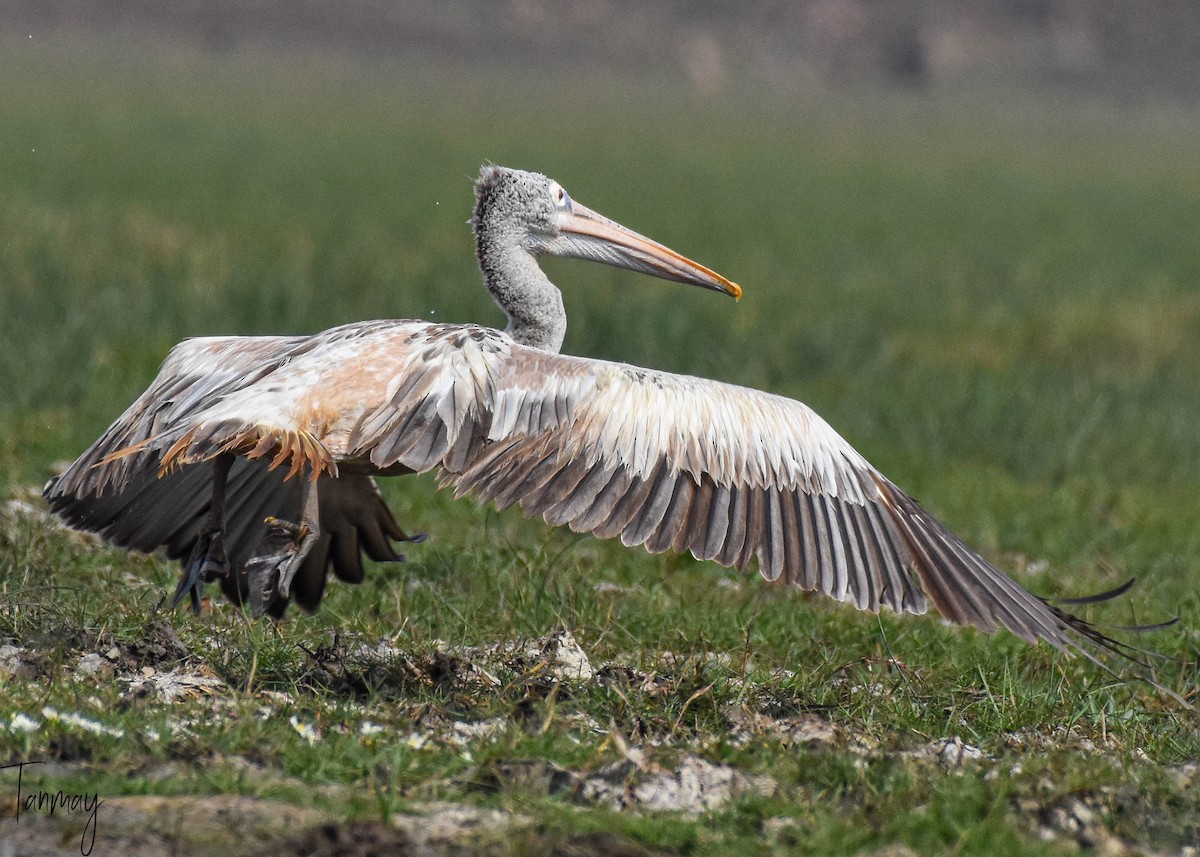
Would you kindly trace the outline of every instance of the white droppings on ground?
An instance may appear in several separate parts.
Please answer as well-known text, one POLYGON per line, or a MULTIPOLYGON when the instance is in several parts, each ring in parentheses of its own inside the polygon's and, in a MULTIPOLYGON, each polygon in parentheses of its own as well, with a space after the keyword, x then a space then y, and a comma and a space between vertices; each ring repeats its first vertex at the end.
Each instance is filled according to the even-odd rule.
POLYGON ((6 644, 0 646, 0 677, 10 677, 16 679, 25 679, 32 678, 36 672, 33 661, 32 653, 23 647, 6 644))
POLYGON ((1058 726, 1045 730, 1026 729, 1010 733, 1004 737, 1005 748, 1023 754, 1055 750, 1070 749, 1089 755, 1122 749, 1123 745, 1117 736, 1110 732, 1097 739, 1086 737, 1077 726, 1058 726))
POLYGON ((501 731, 510 721, 505 717, 497 717, 489 720, 479 721, 462 721, 443 723, 423 731, 411 732, 400 738, 401 742, 411 749, 418 750, 448 746, 458 748, 465 748, 474 743, 489 740, 501 731))
POLYGON ((561 680, 587 682, 595 678, 595 671, 585 653, 569 630, 564 630, 548 636, 542 644, 540 655, 550 659, 552 673, 561 680))
POLYGON ((743 705, 727 707, 723 712, 733 728, 731 743, 741 747, 755 740, 764 739, 778 741, 787 746, 802 747, 834 746, 840 737, 838 728, 829 719, 808 712, 794 717, 774 718, 743 705))
POLYGON ((40 508, 25 500, 17 498, 5 501, 0 508, 5 515, 14 518, 25 518, 40 523, 50 523, 53 519, 46 508, 40 508))
POLYGON ((715 810, 743 794, 772 795, 777 787, 775 781, 769 776, 748 774, 726 765, 712 763, 696 755, 685 756, 674 768, 668 769, 648 760, 644 751, 638 748, 631 748, 624 759, 583 779, 580 792, 584 798, 617 810, 672 811, 692 816, 715 810))
POLYGON ((872 683, 870 684, 857 684, 851 685, 847 688, 850 695, 864 695, 876 698, 882 698, 888 696, 889 690, 879 683, 872 683))
POLYGON ((1140 852, 1134 852, 1129 845, 1108 830, 1104 825, 1097 797, 1091 800, 1074 796, 1066 796, 1062 800, 1040 812, 1041 820, 1037 830, 1038 837, 1049 843, 1065 836, 1084 848, 1089 849, 1101 857, 1122 857, 1140 852))
POLYGON ((908 754, 916 758, 934 760, 948 770, 960 769, 964 764, 984 761, 986 757, 982 750, 972 745, 964 743, 960 737, 954 736, 934 741, 919 749, 908 754))
POLYGON ((362 643, 350 650, 349 654, 352 659, 373 662, 389 662, 403 657, 407 654, 388 639, 381 639, 373 643, 362 643))
POLYGON ((510 720, 506 717, 498 717, 488 720, 471 722, 463 721, 451 723, 448 733, 444 734, 444 740, 452 745, 461 747, 476 741, 490 739, 503 729, 510 720))
POLYGON ((225 682, 213 675, 201 673, 188 673, 174 670, 162 673, 157 672, 151 667, 144 667, 139 675, 123 677, 122 680, 130 685, 131 690, 153 689, 164 701, 172 702, 182 698, 193 699, 218 693, 226 688, 225 682))
POLYGON ((421 750, 429 745, 431 738, 430 733, 410 733, 402 739, 402 742, 411 749, 417 750, 421 750))
POLYGON ((573 712, 562 717, 561 720, 582 731, 591 733, 595 735, 603 735, 609 733, 609 728, 603 725, 592 715, 586 712, 573 712))
POLYGON ((456 649, 439 644, 438 650, 452 656, 464 659, 477 678, 495 686, 502 686, 502 682, 493 674, 492 670, 509 670, 520 672, 548 669, 550 674, 561 681, 590 681, 595 678, 596 672, 583 649, 569 630, 561 630, 542 637, 525 641, 516 647, 510 644, 493 644, 456 649))
POLYGON ((111 663, 98 653, 86 653, 79 658, 74 670, 76 677, 103 676, 111 675, 114 671, 111 663))

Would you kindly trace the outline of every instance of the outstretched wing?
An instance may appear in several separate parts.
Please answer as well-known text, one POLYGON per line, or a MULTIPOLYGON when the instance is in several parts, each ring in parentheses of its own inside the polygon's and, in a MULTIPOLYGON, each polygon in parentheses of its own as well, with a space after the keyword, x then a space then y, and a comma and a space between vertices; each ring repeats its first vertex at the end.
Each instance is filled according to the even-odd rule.
MULTIPOLYGON (((169 558, 186 559, 207 519, 212 493, 211 470, 199 467, 163 468, 164 441, 203 423, 204 416, 229 399, 271 384, 269 379, 340 334, 338 330, 319 337, 217 337, 186 340, 171 351, 152 384, 77 461, 45 487, 44 494, 52 509, 74 528, 98 533, 119 546, 147 553, 162 548, 169 558)), ((359 582, 363 575, 361 553, 379 561, 399 558, 389 540, 405 539, 369 475, 359 473, 325 481, 318 487, 322 533, 293 582, 290 594, 304 608, 311 611, 319 605, 329 567, 343 580, 359 582)), ((284 470, 269 468, 268 459, 237 458, 227 482, 225 547, 235 574, 221 583, 232 600, 243 601, 247 588, 243 566, 266 533, 266 516, 297 520, 300 509, 300 480, 287 478, 284 470)), ((281 613, 286 604, 276 604, 273 612, 281 613)))
POLYGON ((518 503, 526 514, 658 552, 672 550, 745 570, 755 559, 765 578, 785 581, 871 611, 925 612, 927 596, 947 619, 991 632, 1003 626, 1029 643, 1042 639, 1061 650, 1078 650, 1093 659, 1098 647, 1129 653, 1124 646, 1025 590, 961 541, 876 470, 811 409, 795 400, 718 382, 538 351, 514 345, 490 393, 487 444, 466 463, 446 462, 442 469, 459 494, 472 493, 503 508, 518 503))
POLYGON ((161 457, 158 450, 151 448, 151 442, 237 391, 245 389, 285 364, 294 352, 305 349, 305 337, 208 337, 185 340, 171 350, 149 388, 63 473, 48 483, 44 492, 51 505, 70 502, 70 498, 123 490, 130 481, 137 481, 161 457))

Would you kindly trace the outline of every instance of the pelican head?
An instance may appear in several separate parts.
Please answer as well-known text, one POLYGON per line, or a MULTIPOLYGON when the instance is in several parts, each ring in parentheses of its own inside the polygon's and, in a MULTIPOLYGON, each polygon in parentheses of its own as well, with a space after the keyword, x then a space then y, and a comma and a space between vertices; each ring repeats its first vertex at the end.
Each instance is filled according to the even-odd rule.
POLYGON ((544 175, 485 164, 476 183, 476 201, 472 223, 475 234, 477 255, 487 289, 510 320, 506 332, 521 344, 556 353, 562 345, 566 330, 566 316, 561 293, 539 268, 537 258, 547 255, 589 259, 671 280, 720 291, 739 299, 742 290, 735 283, 658 243, 620 225, 573 201, 561 185, 544 175))
POLYGON ((739 299, 741 287, 706 267, 599 214, 574 200, 560 184, 546 175, 485 164, 476 185, 476 206, 472 224, 478 237, 486 236, 520 246, 533 256, 569 257, 592 260, 674 281, 719 291, 739 299))

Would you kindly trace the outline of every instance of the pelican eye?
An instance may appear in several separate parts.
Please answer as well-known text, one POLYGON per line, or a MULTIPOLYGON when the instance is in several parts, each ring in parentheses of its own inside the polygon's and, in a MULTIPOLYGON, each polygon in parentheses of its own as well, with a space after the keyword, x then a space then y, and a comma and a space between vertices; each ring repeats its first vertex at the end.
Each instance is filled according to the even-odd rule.
POLYGON ((570 207, 570 200, 569 196, 563 187, 555 182, 551 184, 550 191, 551 197, 555 205, 560 208, 565 209, 570 207))

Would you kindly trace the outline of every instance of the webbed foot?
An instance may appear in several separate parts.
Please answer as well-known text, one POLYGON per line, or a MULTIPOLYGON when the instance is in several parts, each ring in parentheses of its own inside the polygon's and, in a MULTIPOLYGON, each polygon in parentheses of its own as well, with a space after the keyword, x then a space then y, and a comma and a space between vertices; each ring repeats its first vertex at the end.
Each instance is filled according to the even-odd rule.
POLYGON ((229 575, 230 567, 224 547, 224 533, 220 529, 205 527, 199 533, 189 557, 184 566, 170 603, 169 610, 173 611, 186 595, 190 599, 192 612, 196 614, 200 612, 202 589, 209 583, 229 575))
POLYGON ((247 562, 245 567, 248 576, 249 602, 253 616, 259 617, 267 613, 272 604, 289 598, 291 583, 317 535, 306 525, 270 517, 266 519, 268 530, 255 553, 247 562))

